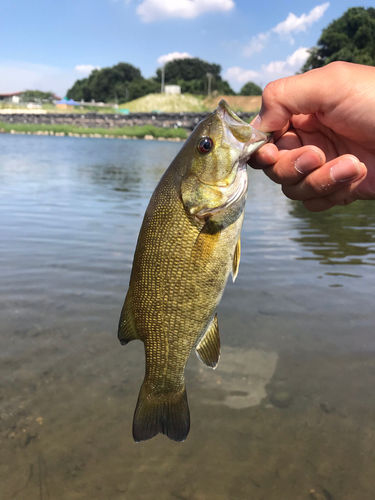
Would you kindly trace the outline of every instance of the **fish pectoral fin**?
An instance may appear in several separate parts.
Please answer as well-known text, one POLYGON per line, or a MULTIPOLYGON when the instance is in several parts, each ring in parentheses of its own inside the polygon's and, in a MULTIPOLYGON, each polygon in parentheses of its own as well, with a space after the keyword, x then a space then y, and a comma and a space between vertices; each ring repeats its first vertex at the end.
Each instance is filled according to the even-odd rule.
POLYGON ((219 361, 220 355, 220 341, 218 323, 217 318, 217 314, 216 313, 206 332, 196 347, 196 353, 198 357, 203 363, 212 368, 215 369, 219 361))
POLYGON ((134 317, 131 306, 131 302, 132 302, 130 293, 128 291, 125 301, 121 314, 119 323, 118 332, 118 338, 121 344, 126 345, 129 341, 140 339, 136 327, 134 317))
POLYGON ((241 248, 240 237, 239 238, 235 249, 234 256, 232 266, 232 277, 234 283, 238 274, 240 259, 241 252, 241 248))

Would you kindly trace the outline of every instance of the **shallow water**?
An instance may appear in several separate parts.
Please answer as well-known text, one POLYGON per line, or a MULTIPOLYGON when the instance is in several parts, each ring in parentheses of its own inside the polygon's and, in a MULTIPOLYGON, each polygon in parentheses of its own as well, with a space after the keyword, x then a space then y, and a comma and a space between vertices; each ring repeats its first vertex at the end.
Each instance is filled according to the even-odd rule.
POLYGON ((160 435, 147 443, 134 444, 131 437, 132 416, 143 375, 143 353, 140 341, 122 348, 116 339, 117 322, 127 287, 137 235, 149 197, 165 168, 182 145, 150 141, 0 135, 0 499, 32 499, 221 500, 355 500, 375 497, 375 207, 371 202, 358 203, 319 214, 310 214, 299 203, 288 201, 262 173, 249 170, 249 193, 242 239, 242 258, 237 283, 228 285, 218 312, 223 349, 219 367, 213 372, 192 356, 187 367, 187 386, 191 415, 191 430, 186 443, 175 443, 160 435))

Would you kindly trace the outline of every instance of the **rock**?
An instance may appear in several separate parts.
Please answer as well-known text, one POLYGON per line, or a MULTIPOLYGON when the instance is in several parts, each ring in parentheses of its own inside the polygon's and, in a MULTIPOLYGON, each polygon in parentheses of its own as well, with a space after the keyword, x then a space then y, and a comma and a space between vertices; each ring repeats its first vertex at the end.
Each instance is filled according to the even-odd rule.
POLYGON ((310 490, 309 496, 310 500, 334 500, 334 498, 332 494, 327 490, 323 488, 319 488, 319 490, 313 489, 310 490))
POLYGON ((280 391, 270 395, 270 400, 273 405, 278 408, 285 408, 289 407, 292 401, 292 395, 289 393, 285 391, 280 391))
POLYGON ((26 433, 23 437, 21 443, 23 447, 27 447, 31 442, 33 440, 37 438, 38 436, 38 434, 34 433, 26 433))

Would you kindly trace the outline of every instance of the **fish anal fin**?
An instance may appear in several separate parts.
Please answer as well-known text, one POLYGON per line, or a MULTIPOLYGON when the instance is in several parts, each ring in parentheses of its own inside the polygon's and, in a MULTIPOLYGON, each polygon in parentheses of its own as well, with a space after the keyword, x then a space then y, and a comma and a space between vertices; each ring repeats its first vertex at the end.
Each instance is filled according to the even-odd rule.
POLYGON ((122 345, 126 345, 129 341, 140 339, 139 335, 138 335, 131 305, 132 302, 130 292, 128 292, 122 310, 119 323, 118 332, 118 338, 122 345))
POLYGON ((220 341, 218 324, 217 317, 216 313, 206 332, 196 347, 196 353, 198 357, 203 363, 212 368, 215 369, 219 361, 220 355, 220 341))
POLYGON ((239 238, 236 245, 232 266, 232 275, 233 281, 234 283, 238 274, 240 259, 241 251, 241 247, 240 236, 239 238))
POLYGON ((141 387, 134 416, 133 425, 133 437, 135 442, 141 442, 152 438, 160 433, 164 434, 172 440, 179 442, 183 442, 186 438, 189 432, 190 426, 190 416, 187 399, 185 383, 177 393, 165 394, 156 394, 148 389, 146 379, 141 387))

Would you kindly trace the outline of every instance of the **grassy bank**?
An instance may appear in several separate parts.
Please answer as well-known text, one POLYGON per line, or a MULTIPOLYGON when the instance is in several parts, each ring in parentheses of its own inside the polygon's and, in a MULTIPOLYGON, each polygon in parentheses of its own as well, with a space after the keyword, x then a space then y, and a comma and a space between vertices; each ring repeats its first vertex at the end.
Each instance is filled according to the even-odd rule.
POLYGON ((106 128, 87 128, 68 125, 42 124, 12 124, 0 122, 0 132, 5 133, 20 133, 42 135, 75 136, 105 137, 126 138, 143 138, 150 139, 154 138, 169 139, 186 139, 188 135, 187 130, 180 128, 173 129, 159 128, 151 125, 137 126, 128 126, 120 128, 104 129, 106 128))
POLYGON ((140 98, 120 105, 120 108, 125 108, 132 112, 166 112, 170 113, 185 112, 202 112, 206 111, 206 107, 202 103, 202 98, 188 94, 177 94, 173 95, 157 94, 150 94, 140 98))

